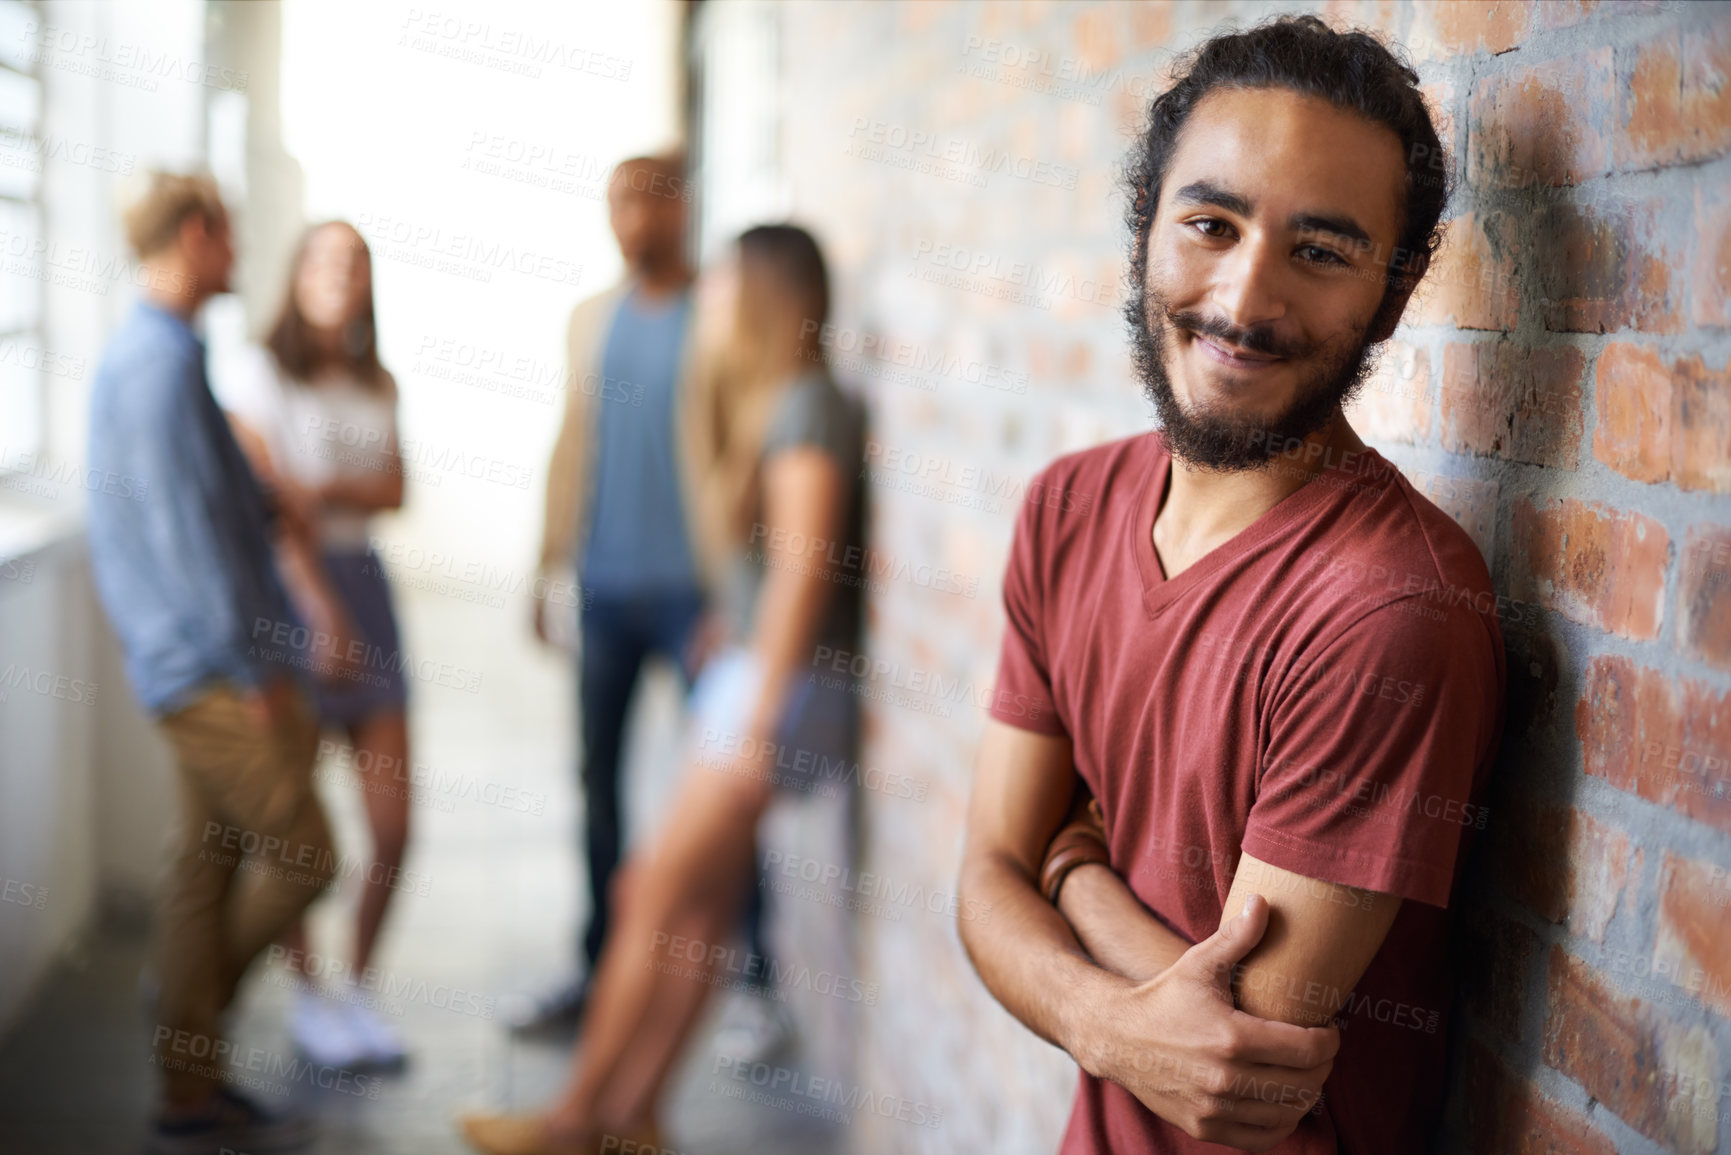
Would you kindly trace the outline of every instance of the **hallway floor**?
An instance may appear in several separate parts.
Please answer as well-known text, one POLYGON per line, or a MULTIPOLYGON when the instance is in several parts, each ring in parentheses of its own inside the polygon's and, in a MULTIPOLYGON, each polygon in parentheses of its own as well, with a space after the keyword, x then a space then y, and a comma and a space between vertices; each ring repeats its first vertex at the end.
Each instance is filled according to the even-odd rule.
MULTIPOLYGON (((326 1089, 299 1075, 284 1019, 290 996, 283 965, 256 965, 232 1013, 230 1036, 238 1046, 263 1051, 267 1070, 250 1093, 266 1104, 291 1104, 315 1115, 321 1126, 316 1155, 403 1155, 465 1151, 451 1121, 466 1109, 529 1108, 546 1100, 566 1072, 568 1045, 513 1038, 492 1011, 513 994, 543 989, 568 972, 581 883, 574 839, 578 809, 570 769, 570 680, 560 660, 531 650, 512 600, 499 609, 412 590, 399 596, 411 653, 482 670, 479 695, 419 682, 412 686, 413 762, 427 764, 431 784, 417 796, 407 868, 421 885, 396 897, 376 962, 397 997, 387 1007, 412 1049, 407 1069, 393 1075, 364 1073, 326 1089)), ((98 930, 68 955, 0 1046, 0 1151, 7 1155, 104 1155, 140 1151, 155 1087, 147 1016, 137 990, 149 945, 145 931, 114 926, 98 930)), ((687 1155, 817 1155, 842 1149, 838 1126, 739 1096, 753 1087, 729 1078, 711 1042, 724 997, 715 999, 662 1105, 667 1145, 687 1155)), ((639 837, 667 796, 673 770, 675 688, 665 672, 641 698, 632 725, 630 828, 639 837)), ((350 877, 315 907, 312 950, 345 958, 359 879, 350 877)), ((367 842, 359 791, 340 771, 320 784, 344 855, 363 854, 367 842)), ((775 1065, 803 1069, 798 1039, 775 1065)))

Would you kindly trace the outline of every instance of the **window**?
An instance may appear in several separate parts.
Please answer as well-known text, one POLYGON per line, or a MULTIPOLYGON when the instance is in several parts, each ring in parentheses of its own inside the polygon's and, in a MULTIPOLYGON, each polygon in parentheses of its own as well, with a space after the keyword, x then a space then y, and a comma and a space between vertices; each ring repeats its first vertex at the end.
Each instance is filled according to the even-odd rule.
POLYGON ((0 0, 0 474, 17 469, 42 447, 44 412, 44 359, 50 357, 42 338, 43 267, 38 250, 44 236, 39 191, 46 148, 39 132, 42 121, 42 85, 36 74, 30 30, 40 22, 36 10, 21 0, 0 0))
POLYGON ((790 209, 790 192, 782 166, 780 119, 780 12, 777 5, 759 0, 743 0, 739 3, 698 5, 689 44, 690 90, 693 109, 691 175, 701 193, 697 215, 697 251, 704 260, 748 227, 782 220, 790 209))

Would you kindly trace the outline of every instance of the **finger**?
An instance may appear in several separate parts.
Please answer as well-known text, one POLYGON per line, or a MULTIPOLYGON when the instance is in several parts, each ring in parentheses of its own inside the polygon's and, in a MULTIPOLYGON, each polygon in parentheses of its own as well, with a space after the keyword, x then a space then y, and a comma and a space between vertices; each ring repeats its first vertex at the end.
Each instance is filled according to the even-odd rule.
POLYGON ((1206 1102, 1207 1115, 1213 1122, 1250 1128, 1273 1129, 1292 1127, 1308 1108, 1279 1102, 1268 1102, 1252 1097, 1230 1098, 1213 1097, 1206 1102))
POLYGON ((1245 1065, 1229 1067, 1210 1089, 1218 1098, 1251 1100, 1271 1105, 1279 1105, 1290 1114, 1300 1114, 1312 1108, 1321 1097, 1324 1083, 1331 1071, 1331 1066, 1326 1064, 1320 1067, 1304 1070, 1269 1065, 1245 1065))
POLYGON ((1229 992, 1229 981, 1233 967, 1260 942, 1267 928, 1269 913, 1267 902, 1255 893, 1247 897, 1241 913, 1224 924, 1211 936, 1188 950, 1180 962, 1207 970, 1207 981, 1229 992))
POLYGON ((1303 1027, 1262 1018, 1240 1011, 1233 1011, 1234 1025, 1240 1032, 1241 1049, 1237 1056, 1242 1062, 1305 1070, 1316 1068, 1332 1061, 1338 1053, 1340 1044, 1339 1029, 1332 1027, 1303 1027))
POLYGON ((1294 1128, 1291 1124, 1274 1127, 1261 1127, 1232 1123, 1227 1123, 1212 1127, 1204 1128, 1203 1138, 1207 1141, 1249 1152, 1263 1152, 1272 1149, 1287 1137, 1294 1128))

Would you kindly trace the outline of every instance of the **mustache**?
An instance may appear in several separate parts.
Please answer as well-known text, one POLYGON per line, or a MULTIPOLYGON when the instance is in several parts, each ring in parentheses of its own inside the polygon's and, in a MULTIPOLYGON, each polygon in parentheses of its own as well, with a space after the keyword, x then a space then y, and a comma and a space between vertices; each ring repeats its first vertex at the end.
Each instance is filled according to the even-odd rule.
POLYGON ((1278 339, 1271 326, 1240 327, 1220 317, 1207 316, 1199 312, 1184 310, 1165 310, 1165 317, 1174 328, 1199 336, 1203 336, 1256 353, 1287 358, 1301 358, 1311 353, 1311 345, 1302 342, 1278 339))

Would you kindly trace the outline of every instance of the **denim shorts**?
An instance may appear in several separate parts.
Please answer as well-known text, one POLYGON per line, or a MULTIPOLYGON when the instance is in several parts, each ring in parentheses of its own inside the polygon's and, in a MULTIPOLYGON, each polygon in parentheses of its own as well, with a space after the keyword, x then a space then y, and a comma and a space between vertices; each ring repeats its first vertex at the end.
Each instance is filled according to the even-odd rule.
POLYGON ((336 594, 348 611, 366 655, 360 669, 336 683, 320 683, 317 688, 318 715, 325 727, 345 727, 380 716, 404 711, 408 694, 403 669, 405 663, 390 589, 381 560, 369 548, 363 551, 326 551, 323 555, 324 567, 336 594))
MULTIPOLYGON (((793 794, 832 796, 846 789, 858 773, 855 757, 859 699, 851 690, 851 680, 831 678, 796 672, 766 766, 775 787, 793 794)), ((745 732, 751 710, 755 707, 761 677, 756 658, 747 649, 733 645, 711 659, 698 676, 690 698, 692 741, 698 762, 711 767, 726 766, 757 753, 745 732)))

